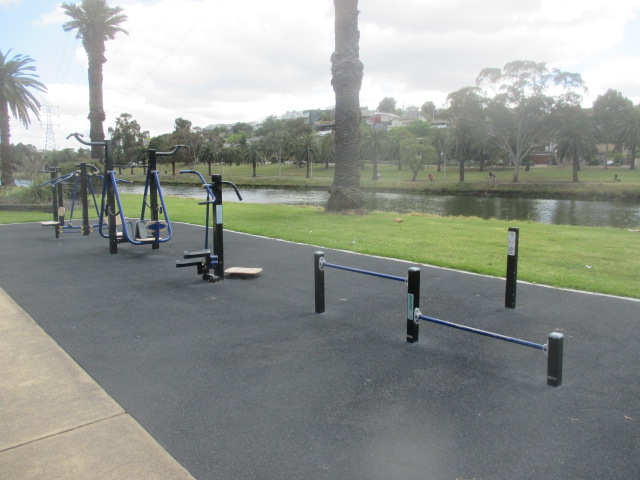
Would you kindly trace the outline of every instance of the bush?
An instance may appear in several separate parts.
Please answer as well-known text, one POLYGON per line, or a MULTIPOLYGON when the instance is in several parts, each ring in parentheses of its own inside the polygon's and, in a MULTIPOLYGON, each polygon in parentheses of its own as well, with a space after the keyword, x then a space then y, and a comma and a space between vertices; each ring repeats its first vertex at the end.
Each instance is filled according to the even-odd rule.
POLYGON ((34 177, 31 187, 22 187, 20 190, 19 195, 21 203, 30 204, 48 203, 51 198, 51 187, 47 186, 42 186, 40 185, 50 179, 43 175, 34 177))

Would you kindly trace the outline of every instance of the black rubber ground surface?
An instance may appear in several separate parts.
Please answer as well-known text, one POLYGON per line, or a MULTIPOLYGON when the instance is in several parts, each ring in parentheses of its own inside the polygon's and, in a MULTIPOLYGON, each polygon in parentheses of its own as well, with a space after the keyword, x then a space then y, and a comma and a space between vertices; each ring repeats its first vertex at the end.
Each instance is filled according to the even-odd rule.
MULTIPOLYGON (((190 268, 174 268, 183 251, 202 249, 203 228, 176 224, 174 239, 157 250, 123 244, 116 255, 109 255, 106 239, 68 234, 56 240, 51 229, 29 224, 0 226, 0 285, 117 401, 198 479, 219 479, 637 479, 640 475, 640 319, 639 302, 520 284, 516 310, 504 309, 504 281, 422 266, 421 310, 423 314, 541 343, 552 330, 565 334, 564 381, 560 388, 546 386, 546 359, 540 351, 422 322, 419 344, 405 343, 406 287, 403 283, 329 269, 326 273, 326 314, 314 314, 313 247, 226 232, 225 239, 226 266, 263 267, 259 278, 207 284, 190 268)), ((327 261, 404 277, 410 264, 324 249, 327 261)))

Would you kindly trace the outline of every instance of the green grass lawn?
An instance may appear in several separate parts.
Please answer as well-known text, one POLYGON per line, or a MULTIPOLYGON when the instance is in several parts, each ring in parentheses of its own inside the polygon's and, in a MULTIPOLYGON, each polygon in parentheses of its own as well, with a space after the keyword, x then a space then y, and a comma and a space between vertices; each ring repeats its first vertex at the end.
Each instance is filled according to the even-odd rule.
MULTIPOLYGON (((510 222, 463 217, 442 217, 419 214, 402 215, 376 212, 365 215, 338 215, 325 213, 323 209, 315 207, 229 203, 224 206, 224 224, 227 229, 329 248, 334 248, 446 267, 500 277, 505 277, 508 227, 520 227, 518 276, 520 280, 560 287, 640 298, 640 233, 622 229, 549 225, 531 222, 510 222)), ((172 220, 198 224, 204 224, 204 206, 197 205, 197 200, 170 197, 166 202, 172 220)), ((12 212, 0 211, 0 223, 49 220, 51 215, 35 212, 12 212)), ((140 209, 141 195, 123 195, 125 209, 132 215, 140 209)))

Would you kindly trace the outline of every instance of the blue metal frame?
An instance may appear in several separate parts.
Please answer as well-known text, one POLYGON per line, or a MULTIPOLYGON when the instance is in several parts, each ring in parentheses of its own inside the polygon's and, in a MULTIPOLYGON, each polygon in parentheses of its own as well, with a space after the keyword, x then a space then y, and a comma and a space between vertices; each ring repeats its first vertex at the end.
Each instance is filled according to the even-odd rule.
POLYGON ((427 321, 441 325, 469 332, 493 338, 500 340, 521 345, 540 350, 545 350, 545 345, 499 334, 471 327, 430 317, 423 315, 418 311, 416 315, 417 319, 427 321))
MULTIPOLYGON (((165 220, 167 224, 167 235, 163 238, 159 237, 159 229, 155 229, 155 237, 153 242, 141 241, 131 237, 126 226, 126 218, 122 204, 117 184, 124 181, 117 178, 114 170, 107 171, 107 178, 103 181, 102 198, 99 221, 99 233, 104 238, 109 238, 109 234, 103 231, 106 224, 104 220, 106 205, 106 199, 107 183, 111 183, 114 193, 122 226, 122 238, 134 245, 148 245, 152 243, 165 243, 172 239, 173 232, 164 199, 157 170, 152 171, 147 173, 147 178, 145 182, 145 186, 142 206, 140 220, 144 220, 144 216, 149 186, 151 181, 154 182, 158 192, 165 220)), ((130 183, 128 181, 123 182, 130 183)))
POLYGON ((321 266, 344 270, 382 278, 398 281, 405 283, 407 282, 407 278, 370 271, 354 268, 330 263, 322 261, 321 266))
MULTIPOLYGON (((41 184, 41 186, 50 185, 52 188, 60 184, 64 184, 73 177, 72 203, 70 210, 69 218, 66 225, 60 225, 60 228, 71 231, 68 233, 81 233, 82 227, 72 225, 75 204, 78 194, 78 184, 80 180, 80 170, 76 170, 72 172, 55 178, 41 184)), ((96 211, 96 215, 100 218, 100 211, 95 194, 95 190, 93 184, 93 176, 102 177, 94 173, 87 175, 89 190, 93 200, 94 207, 96 211)), ((89 164, 90 167, 97 171, 99 170, 94 166, 89 164)), ((94 227, 98 227, 100 223, 92 225, 94 227)))

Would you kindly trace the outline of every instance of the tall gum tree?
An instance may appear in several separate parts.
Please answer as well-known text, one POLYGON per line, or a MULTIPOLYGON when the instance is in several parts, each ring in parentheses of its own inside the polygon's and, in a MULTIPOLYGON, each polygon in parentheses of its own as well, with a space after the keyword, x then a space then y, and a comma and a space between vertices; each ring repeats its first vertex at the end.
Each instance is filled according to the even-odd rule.
POLYGON ((486 68, 481 71, 476 80, 476 85, 482 88, 484 95, 490 97, 487 112, 491 132, 507 155, 514 168, 513 182, 517 182, 519 178, 519 168, 530 153, 539 146, 549 132, 547 120, 554 107, 558 105, 578 105, 581 99, 581 94, 586 91, 583 80, 579 74, 561 71, 556 69, 549 70, 544 62, 539 63, 526 60, 519 60, 508 63, 502 68, 486 68))
MULTIPOLYGON (((122 13, 123 9, 119 7, 110 7, 106 0, 83 0, 79 5, 63 3, 62 8, 71 19, 62 25, 65 32, 76 30, 76 38, 81 39, 88 58, 89 110, 88 118, 90 122, 90 138, 92 142, 99 142, 104 141, 105 137, 103 124, 106 117, 104 109, 103 90, 103 65, 107 60, 105 56, 107 40, 113 40, 118 32, 127 33, 120 25, 128 18, 122 13)), ((92 158, 99 159, 103 153, 102 147, 91 146, 92 158)))
POLYGON ((360 188, 360 113, 359 95, 363 76, 363 65, 359 58, 358 0, 334 0, 335 16, 335 51, 331 57, 332 67, 332 84, 335 94, 336 103, 335 112, 335 170, 333 183, 329 189, 330 195, 327 205, 327 211, 340 211, 363 208, 367 200, 360 188))
POLYGON ((35 68, 31 63, 35 61, 28 56, 18 54, 9 59, 11 49, 4 54, 0 50, 0 156, 2 185, 9 186, 14 184, 13 174, 14 166, 12 159, 12 150, 10 142, 10 114, 17 119, 27 128, 30 123, 30 111, 39 119, 40 103, 30 90, 31 89, 46 93, 46 87, 36 79, 35 68))

